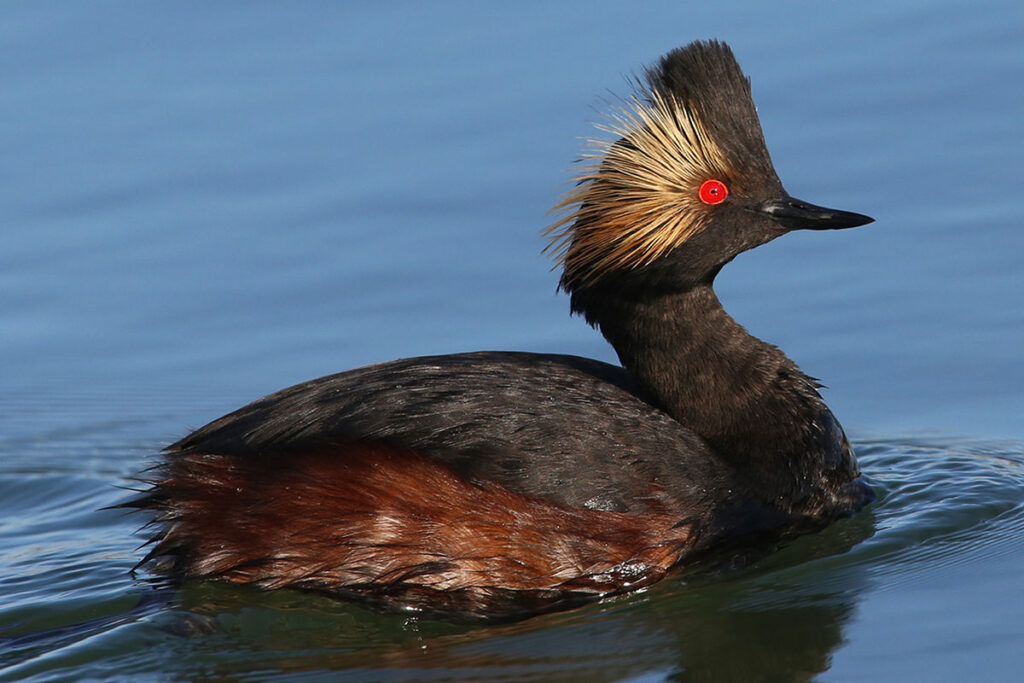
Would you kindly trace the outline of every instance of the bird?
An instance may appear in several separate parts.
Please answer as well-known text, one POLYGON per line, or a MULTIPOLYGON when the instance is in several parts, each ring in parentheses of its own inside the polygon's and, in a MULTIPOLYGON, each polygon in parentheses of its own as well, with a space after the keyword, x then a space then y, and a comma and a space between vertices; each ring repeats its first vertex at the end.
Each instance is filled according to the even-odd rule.
POLYGON ((487 351, 409 358, 354 369, 287 387, 213 421, 165 448, 133 506, 150 512, 150 549, 140 563, 177 581, 216 580, 268 589, 306 589, 385 610, 457 620, 516 620, 650 587, 667 576, 739 549, 808 533, 865 508, 874 496, 843 430, 820 396, 820 385, 777 348, 751 335, 725 311, 713 288, 716 275, 737 255, 796 229, 844 229, 871 223, 871 217, 796 200, 785 191, 769 157, 747 77, 727 43, 708 39, 677 48, 643 70, 603 127, 612 138, 592 144, 547 236, 571 310, 606 337, 621 365, 565 354, 487 351))

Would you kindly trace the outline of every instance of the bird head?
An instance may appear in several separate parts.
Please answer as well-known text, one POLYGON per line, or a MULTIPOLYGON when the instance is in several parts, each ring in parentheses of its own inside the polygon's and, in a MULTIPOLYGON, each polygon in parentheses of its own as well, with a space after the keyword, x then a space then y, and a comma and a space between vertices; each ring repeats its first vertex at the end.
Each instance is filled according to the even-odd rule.
POLYGON ((573 295, 573 310, 585 310, 584 298, 595 289, 652 293, 678 290, 713 281, 719 270, 738 254, 794 229, 829 229, 853 227, 873 221, 865 215, 819 207, 792 197, 785 191, 771 163, 748 82, 728 45, 717 41, 697 42, 669 53, 637 80, 635 90, 601 128, 613 136, 610 140, 592 141, 575 186, 555 208, 565 215, 547 230, 551 240, 548 249, 556 254, 563 271, 560 286, 573 295))

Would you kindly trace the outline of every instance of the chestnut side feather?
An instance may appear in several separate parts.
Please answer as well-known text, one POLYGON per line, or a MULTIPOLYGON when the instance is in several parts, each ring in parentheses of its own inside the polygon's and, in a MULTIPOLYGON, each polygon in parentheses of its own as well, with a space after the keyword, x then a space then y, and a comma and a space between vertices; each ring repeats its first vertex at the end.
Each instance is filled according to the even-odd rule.
POLYGON ((466 482, 442 463, 415 452, 376 444, 355 442, 317 450, 242 458, 200 454, 177 455, 158 484, 163 512, 158 521, 167 531, 146 560, 169 556, 175 573, 195 577, 211 577, 268 588, 298 587, 351 595, 365 600, 479 619, 545 611, 641 587, 661 579, 693 542, 693 530, 668 513, 629 514, 587 509, 570 509, 513 493, 492 482, 466 482))

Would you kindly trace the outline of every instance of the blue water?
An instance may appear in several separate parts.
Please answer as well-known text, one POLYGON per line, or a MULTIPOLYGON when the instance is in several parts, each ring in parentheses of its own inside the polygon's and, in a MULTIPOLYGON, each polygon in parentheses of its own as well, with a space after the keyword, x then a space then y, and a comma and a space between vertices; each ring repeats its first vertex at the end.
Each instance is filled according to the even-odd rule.
POLYGON ((396 6, 162 3, 7 3, 0 14, 0 571, 0 680, 182 679, 493 680, 1014 680, 1024 651, 1024 283, 1020 258, 1024 250, 1024 9, 1012 3, 906 0, 882 4, 710 3, 413 4, 396 6), (850 434, 881 497, 869 511, 800 541, 740 571, 683 577, 637 595, 509 626, 477 628, 377 614, 327 598, 287 592, 269 594, 206 583, 171 591, 130 570, 140 557, 139 519, 99 508, 126 500, 123 489, 161 446, 230 409, 280 387, 338 370, 397 357, 481 349, 522 349, 614 358, 599 335, 568 315, 540 234, 609 92, 626 92, 626 76, 673 47, 707 36, 728 40, 749 74, 776 169, 794 196, 875 216, 873 225, 848 232, 793 234, 735 260, 717 282, 730 313, 830 386, 825 397, 850 434))

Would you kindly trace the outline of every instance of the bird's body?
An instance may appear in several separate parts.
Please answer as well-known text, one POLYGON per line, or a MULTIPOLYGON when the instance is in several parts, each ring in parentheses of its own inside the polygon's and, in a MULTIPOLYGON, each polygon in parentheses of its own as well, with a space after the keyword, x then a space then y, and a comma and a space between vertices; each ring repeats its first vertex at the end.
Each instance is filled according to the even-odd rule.
POLYGON ((218 578, 269 587, 305 587, 395 607, 466 617, 520 617, 648 585, 688 561, 740 543, 812 529, 860 508, 871 499, 843 431, 818 394, 817 385, 780 351, 750 335, 725 313, 711 287, 716 273, 737 254, 796 227, 853 227, 871 219, 801 203, 785 194, 766 153, 746 81, 727 47, 711 41, 676 50, 648 73, 648 91, 618 123, 619 140, 603 149, 565 206, 575 208, 554 230, 573 307, 612 342, 624 367, 571 356, 494 352, 415 358, 356 369, 287 388, 208 424, 170 447, 152 488, 138 505, 154 510, 159 528, 151 554, 178 576, 218 578))

